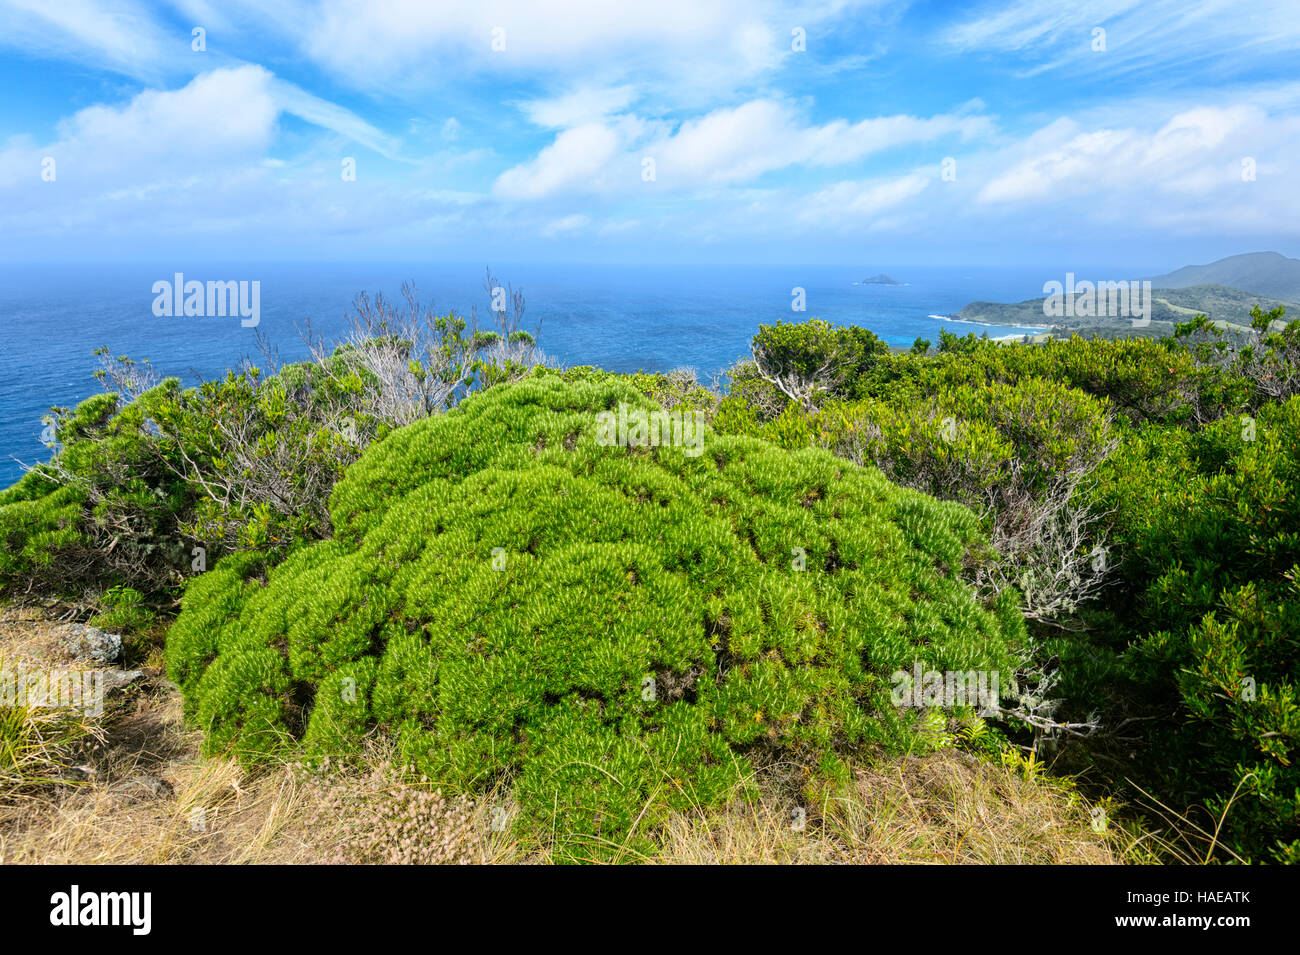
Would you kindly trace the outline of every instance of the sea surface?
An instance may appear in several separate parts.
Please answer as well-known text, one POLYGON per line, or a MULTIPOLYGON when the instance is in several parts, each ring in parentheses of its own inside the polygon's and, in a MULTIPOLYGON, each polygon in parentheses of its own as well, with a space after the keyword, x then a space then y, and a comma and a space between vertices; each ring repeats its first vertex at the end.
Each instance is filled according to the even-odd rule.
MULTIPOLYGON (((114 354, 149 360, 161 374, 178 376, 187 384, 220 376, 246 356, 258 357, 254 329, 242 327, 239 317, 156 317, 152 285, 181 271, 186 280, 260 281, 260 331, 286 362, 306 357, 301 330, 308 319, 314 332, 329 340, 342 334, 355 297, 363 291, 395 297, 407 279, 440 310, 477 311, 480 327, 491 327, 483 267, 465 265, 170 263, 155 265, 0 265, 0 488, 19 478, 23 465, 45 459, 50 452, 40 443, 41 417, 53 406, 71 406, 98 391, 92 350, 104 345, 114 354)), ((990 338, 1034 332, 1033 328, 976 325, 940 318, 973 301, 1015 302, 1042 295, 1043 282, 1061 276, 1041 268, 772 266, 560 266, 535 264, 494 267, 498 279, 523 290, 526 300, 525 329, 540 327, 539 344, 552 359, 564 366, 589 364, 616 371, 660 371, 693 366, 705 381, 745 355, 759 324, 814 318, 867 327, 891 345, 908 347, 918 336, 936 342, 942 326, 959 334, 987 332, 990 338), (907 284, 899 286, 858 284, 881 271, 907 284), (806 312, 792 311, 794 288, 805 289, 806 312)))

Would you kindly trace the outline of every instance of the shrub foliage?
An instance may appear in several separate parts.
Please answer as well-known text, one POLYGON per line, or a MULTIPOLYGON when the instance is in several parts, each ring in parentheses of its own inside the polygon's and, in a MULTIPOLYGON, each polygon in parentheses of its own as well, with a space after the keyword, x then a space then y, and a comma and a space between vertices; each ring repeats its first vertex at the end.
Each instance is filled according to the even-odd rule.
POLYGON ((589 367, 529 372, 541 354, 520 326, 522 295, 499 306, 493 279, 495 334, 423 308, 362 300, 351 340, 333 351, 316 342, 311 363, 242 371, 186 391, 124 358, 104 362, 114 390, 53 415, 55 457, 0 494, 0 587, 8 597, 97 593, 101 624, 146 629, 196 571, 168 645, 168 664, 209 744, 254 759, 286 746, 342 756, 371 731, 398 735, 409 763, 450 786, 491 790, 504 782, 522 799, 524 821, 557 833, 576 859, 641 841, 666 809, 720 799, 770 762, 812 790, 843 774, 845 755, 860 746, 929 747, 950 739, 949 715, 890 706, 889 677, 898 669, 1018 671, 1032 689, 1015 695, 1015 739, 1115 788, 1134 784, 1204 828, 1200 857, 1257 861, 1299 859, 1300 581, 1300 323, 1256 309, 1249 328, 1224 328, 1197 317, 1167 339, 1069 339, 1011 346, 947 333, 894 354, 869 332, 814 322, 759 327, 750 359, 731 369, 726 395, 701 387, 692 373, 613 375, 589 367), (685 448, 602 446, 595 415, 622 405, 703 414, 712 425, 702 456, 685 448))
POLYGON ((811 786, 844 774, 843 754, 862 746, 915 747, 935 741, 931 715, 890 705, 891 674, 921 661, 927 669, 1009 671, 1024 630, 1012 591, 982 605, 959 575, 979 536, 978 521, 967 509, 891 485, 882 475, 813 448, 789 453, 757 438, 711 436, 699 457, 674 447, 601 446, 596 439, 596 413, 619 406, 655 407, 617 378, 593 376, 573 384, 544 373, 470 398, 454 411, 401 429, 371 447, 346 473, 330 500, 335 538, 301 548, 267 574, 252 555, 231 556, 190 586, 166 649, 171 677, 184 689, 188 713, 206 730, 209 750, 230 746, 254 760, 298 736, 316 754, 346 754, 373 726, 393 731, 420 772, 461 788, 491 789, 507 778, 529 821, 560 834, 563 850, 580 859, 638 841, 667 810, 722 800, 762 765, 777 760, 801 767, 811 786))
POLYGON ((724 433, 759 435, 791 449, 820 445, 849 460, 873 463, 896 482, 969 505, 979 513, 1002 560, 975 566, 973 580, 983 585, 1019 587, 1036 638, 1029 670, 1041 671, 1057 719, 1080 720, 1094 730, 1080 763, 1120 784, 1130 779, 1202 828, 1197 857, 1294 862, 1300 860, 1300 780, 1295 761, 1300 735, 1298 644, 1300 640, 1300 405, 1300 323, 1254 309, 1251 328, 1228 333, 1199 315, 1167 339, 1098 340, 1076 337, 1035 345, 1005 345, 943 332, 937 353, 921 340, 907 354, 878 355, 871 363, 834 363, 839 333, 816 321, 780 335, 786 367, 814 368, 832 387, 816 391, 820 404, 790 393, 770 370, 749 363, 732 370, 733 389, 718 404, 713 425, 724 433))

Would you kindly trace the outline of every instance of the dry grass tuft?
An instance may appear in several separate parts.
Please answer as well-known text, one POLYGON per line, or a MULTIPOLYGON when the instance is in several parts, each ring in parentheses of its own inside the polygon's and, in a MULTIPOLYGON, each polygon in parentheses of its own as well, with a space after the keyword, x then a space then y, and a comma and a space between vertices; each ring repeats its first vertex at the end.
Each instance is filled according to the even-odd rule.
POLYGON ((1094 831, 1092 810, 1070 787, 1006 766, 977 760, 953 750, 927 756, 890 759, 868 769, 859 769, 852 787, 815 809, 770 796, 752 805, 736 803, 722 812, 681 815, 663 833, 662 863, 713 864, 1120 864, 1134 860, 1132 839, 1120 830, 1094 831))

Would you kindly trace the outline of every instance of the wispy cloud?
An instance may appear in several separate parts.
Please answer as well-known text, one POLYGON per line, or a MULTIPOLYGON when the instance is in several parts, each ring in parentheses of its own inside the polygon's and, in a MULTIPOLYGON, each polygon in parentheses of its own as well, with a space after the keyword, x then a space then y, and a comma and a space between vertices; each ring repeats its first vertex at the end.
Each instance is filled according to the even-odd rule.
POLYGON ((57 3, 40 0, 0 0, 0 45, 36 55, 71 60, 86 65, 94 65, 141 79, 154 80, 167 74, 169 66, 189 50, 189 36, 165 36, 148 9, 138 3, 124 2, 108 7, 93 0, 63 0, 57 3))
POLYGON ((349 110, 313 95, 282 79, 274 78, 269 82, 268 91, 281 109, 315 125, 334 131, 389 158, 396 158, 400 143, 349 110))
MULTIPOLYGON (((91 0, 64 0, 51 4, 40 0, 0 0, 0 44, 32 55, 93 65, 159 87, 178 77, 191 77, 220 68, 236 69, 246 64, 218 49, 194 51, 191 28, 161 23, 156 10, 139 3, 124 0, 108 8, 91 0)), ((391 158, 397 149, 397 142, 349 110, 310 93, 284 79, 269 79, 268 93, 284 111, 345 136, 391 158)), ((175 2, 170 5, 211 29, 224 21, 207 2, 175 2)), ((230 109, 238 109, 238 101, 230 104, 230 109)))
POLYGON ((1196 0, 1078 0, 1066 4, 1055 0, 1017 0, 1011 4, 987 4, 976 13, 942 32, 939 40, 961 54, 1008 57, 1014 67, 1030 72, 1057 69, 1106 71, 1112 73, 1159 73, 1175 67, 1179 78, 1190 64, 1214 62, 1220 70, 1231 72, 1252 67, 1251 57, 1271 54, 1290 57, 1300 44, 1300 20, 1293 0, 1196 0))

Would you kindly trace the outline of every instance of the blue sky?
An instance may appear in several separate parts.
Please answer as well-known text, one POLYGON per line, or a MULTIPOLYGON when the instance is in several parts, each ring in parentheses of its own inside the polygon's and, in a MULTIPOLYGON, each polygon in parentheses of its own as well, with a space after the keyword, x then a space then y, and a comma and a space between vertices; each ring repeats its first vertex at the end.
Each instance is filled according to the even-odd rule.
POLYGON ((1263 248, 1300 256, 1300 7, 1294 0, 939 3, 735 0, 414 2, 410 0, 0 1, 0 254, 7 260, 139 259, 640 262, 756 262, 1177 265, 1263 248))

